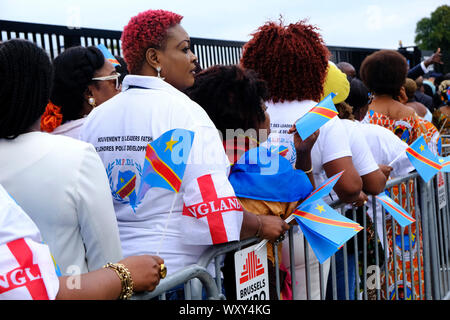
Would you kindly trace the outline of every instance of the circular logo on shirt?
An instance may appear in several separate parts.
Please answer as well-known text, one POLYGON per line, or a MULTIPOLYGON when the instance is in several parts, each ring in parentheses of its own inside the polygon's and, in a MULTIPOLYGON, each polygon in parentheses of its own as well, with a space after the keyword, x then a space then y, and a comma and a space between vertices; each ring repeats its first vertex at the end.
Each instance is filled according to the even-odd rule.
POLYGON ((124 204, 129 204, 134 211, 140 201, 137 194, 139 185, 137 183, 142 174, 142 168, 140 164, 135 162, 133 159, 115 159, 115 161, 109 163, 106 170, 113 199, 118 202, 124 204))

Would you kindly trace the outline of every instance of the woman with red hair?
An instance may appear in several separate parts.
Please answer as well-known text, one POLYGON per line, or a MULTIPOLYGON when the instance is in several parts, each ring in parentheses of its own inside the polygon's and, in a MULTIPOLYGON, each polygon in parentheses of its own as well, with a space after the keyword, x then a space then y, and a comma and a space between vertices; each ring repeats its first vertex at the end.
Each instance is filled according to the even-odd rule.
MULTIPOLYGON (((281 218, 271 216, 259 217, 240 208, 230 209, 210 207, 210 211, 220 218, 221 222, 209 225, 211 214, 204 212, 190 215, 186 208, 211 206, 211 202, 204 198, 211 195, 221 199, 236 199, 233 189, 228 180, 229 163, 216 127, 202 108, 180 91, 193 85, 197 59, 190 49, 190 37, 181 25, 182 16, 165 10, 148 10, 133 17, 125 28, 122 37, 123 56, 131 73, 124 78, 121 93, 90 113, 81 132, 81 139, 92 143, 97 149, 109 175, 124 256, 154 252, 163 257, 169 275, 190 264, 197 263, 199 258, 209 245, 257 236, 274 241, 290 227, 281 218), (132 198, 133 193, 120 195, 119 189, 128 177, 135 177, 134 183, 137 189, 140 185, 147 144, 172 129, 183 129, 195 132, 179 193, 173 201, 175 193, 163 188, 151 188, 136 200, 132 198), (214 227, 226 232, 226 236, 217 241, 214 227), (197 224, 199 228, 190 228, 183 222, 191 218, 188 223, 197 224)), ((177 143, 174 139, 164 152, 175 150, 177 143)), ((181 289, 173 293, 178 298, 183 298, 181 289)), ((209 269, 214 276, 214 271, 211 265, 209 269)))
MULTIPOLYGON (((246 68, 253 69, 267 82, 270 93, 270 99, 266 103, 271 121, 271 135, 269 139, 269 143, 283 145, 289 148, 287 158, 294 164, 297 156, 294 151, 293 132, 291 128, 295 121, 314 107, 323 95, 325 79, 327 75, 329 52, 316 28, 302 21, 285 26, 281 23, 269 22, 259 28, 253 35, 252 39, 244 46, 241 64, 246 68)), ((345 170, 334 189, 340 200, 347 203, 362 202, 364 196, 361 192, 362 182, 352 163, 352 155, 346 131, 339 119, 335 117, 321 127, 318 139, 311 152, 312 163, 311 168, 317 185, 323 182, 326 178, 345 170)), ((296 278, 299 284, 296 288, 296 299, 306 299, 305 284, 305 267, 303 247, 303 236, 301 235, 295 249, 296 278)), ((313 299, 320 299, 318 262, 313 254, 309 254, 312 285, 308 296, 313 299)), ((287 252, 289 247, 288 243, 283 248, 284 263, 290 264, 287 252)), ((329 263, 324 264, 324 279, 327 279, 329 263)))

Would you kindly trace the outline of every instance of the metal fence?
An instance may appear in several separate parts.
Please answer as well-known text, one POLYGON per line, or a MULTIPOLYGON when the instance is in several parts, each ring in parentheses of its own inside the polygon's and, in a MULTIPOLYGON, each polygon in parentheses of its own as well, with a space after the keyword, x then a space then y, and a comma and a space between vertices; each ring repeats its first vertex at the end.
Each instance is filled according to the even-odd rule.
MULTIPOLYGON (((382 208, 376 208, 376 200, 372 196, 369 205, 359 209, 352 207, 349 212, 347 205, 336 202, 331 205, 343 214, 347 211, 347 216, 360 223, 365 228, 353 237, 353 243, 348 242, 333 256, 322 265, 314 259, 307 241, 303 243, 297 241, 299 233, 297 228, 291 228, 282 246, 289 245, 289 254, 282 257, 283 261, 289 261, 293 299, 336 300, 352 299, 357 300, 438 300, 450 298, 450 246, 449 173, 444 174, 446 204, 441 204, 437 196, 438 176, 426 184, 416 172, 403 177, 395 178, 388 181, 385 189, 392 195, 398 190, 396 197, 400 203, 405 202, 408 213, 415 211, 416 222, 406 228, 400 227, 382 208), (304 255, 304 274, 299 274, 293 262, 296 254, 304 255), (354 268, 356 277, 350 280, 349 268, 354 268), (337 279, 337 273, 343 274, 344 286, 337 279), (299 295, 296 286, 300 286, 306 292, 299 295), (398 234, 393 234, 388 230, 399 230, 398 234), (337 254, 342 254, 338 264, 337 254), (352 254, 356 259, 349 259, 352 254), (367 235, 372 229, 371 236, 367 235), (389 282, 388 275, 392 278, 389 282)), ((155 291, 137 295, 133 299, 147 299, 156 298, 165 299, 164 292, 181 284, 185 283, 185 299, 201 300, 205 298, 212 299, 227 299, 227 292, 223 293, 223 281, 228 281, 219 277, 214 278, 207 274, 206 269, 212 262, 216 271, 216 275, 220 275, 225 255, 257 243, 259 239, 253 238, 238 242, 227 243, 210 247, 195 265, 189 266, 163 280, 155 291)), ((276 280, 275 289, 279 298, 281 293, 280 269, 276 267, 276 280)), ((279 261, 277 245, 274 245, 275 266, 279 261)), ((445 153, 450 153, 450 146, 444 146, 445 153)))
MULTIPOLYGON (((102 43, 115 55, 122 56, 121 45, 121 31, 116 31, 86 28, 77 29, 64 26, 20 22, 0 20, 0 41, 4 41, 15 38, 21 38, 29 40, 37 44, 47 51, 52 60, 66 48, 78 45, 86 46, 95 45, 102 43)), ((241 41, 234 41, 210 39, 191 37, 191 49, 198 58, 201 68, 207 68, 213 65, 219 64, 226 65, 239 63, 242 52, 242 48, 245 42, 241 41)), ((331 60, 337 63, 341 61, 345 61, 351 63, 358 72, 360 65, 366 56, 378 50, 373 48, 363 48, 336 46, 327 46, 332 56, 331 60)))

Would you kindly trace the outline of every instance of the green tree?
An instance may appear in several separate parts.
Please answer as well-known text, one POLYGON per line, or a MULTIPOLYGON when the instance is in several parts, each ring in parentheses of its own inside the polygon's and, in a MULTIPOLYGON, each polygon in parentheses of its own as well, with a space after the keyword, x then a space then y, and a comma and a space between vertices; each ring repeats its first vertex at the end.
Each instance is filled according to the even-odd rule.
POLYGON ((431 50, 435 51, 437 48, 441 48, 443 65, 435 65, 436 71, 444 72, 445 73, 450 72, 450 6, 446 5, 442 5, 432 12, 430 18, 424 18, 417 22, 415 42, 418 47, 423 50, 431 50))

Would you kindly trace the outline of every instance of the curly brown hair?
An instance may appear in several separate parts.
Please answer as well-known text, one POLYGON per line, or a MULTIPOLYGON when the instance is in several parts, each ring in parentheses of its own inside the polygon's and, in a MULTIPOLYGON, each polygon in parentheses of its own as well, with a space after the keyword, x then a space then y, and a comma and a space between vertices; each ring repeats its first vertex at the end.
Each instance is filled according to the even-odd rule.
POLYGON ((370 91, 376 94, 386 94, 396 98, 399 94, 402 87, 405 81, 407 73, 407 62, 403 55, 396 51, 392 50, 379 50, 366 57, 363 61, 360 68, 360 73, 361 79, 370 91))
POLYGON ((317 27, 308 24, 304 20, 284 26, 282 22, 278 23, 270 21, 261 27, 252 35, 252 39, 244 45, 241 65, 246 68, 255 70, 268 84, 270 95, 273 102, 312 100, 319 101, 323 91, 323 86, 326 75, 330 53, 325 45, 321 36, 317 31, 317 27))

